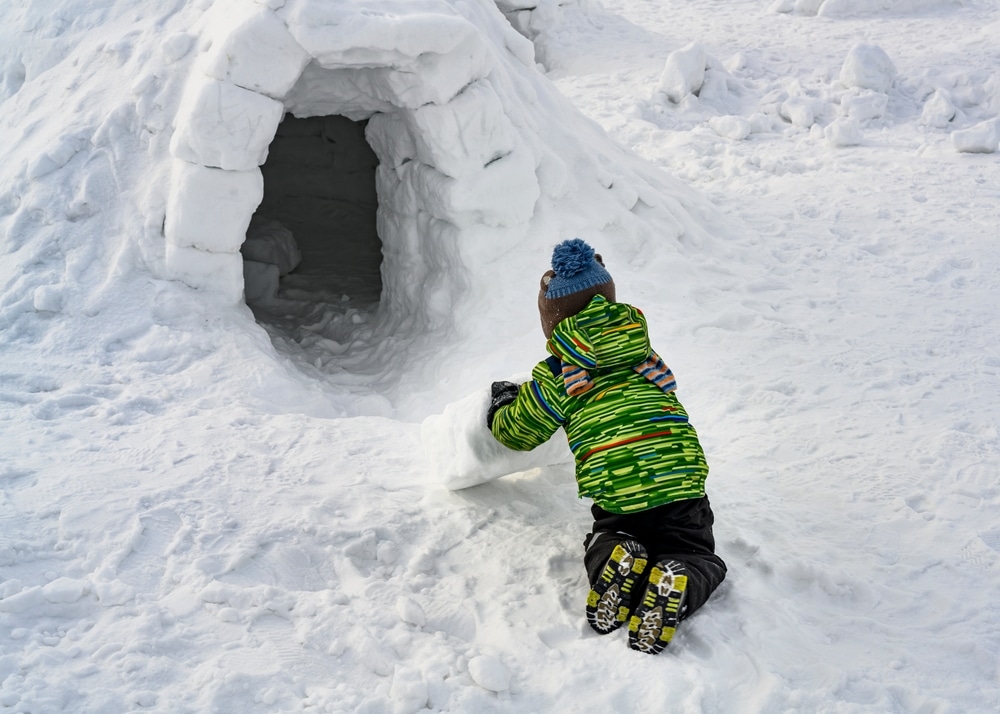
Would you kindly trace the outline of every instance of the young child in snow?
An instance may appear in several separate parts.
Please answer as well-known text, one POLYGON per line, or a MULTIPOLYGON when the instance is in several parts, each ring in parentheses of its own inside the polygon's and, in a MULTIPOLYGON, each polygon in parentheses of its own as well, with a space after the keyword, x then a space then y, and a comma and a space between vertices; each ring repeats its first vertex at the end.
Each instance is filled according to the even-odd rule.
POLYGON ((610 633, 628 621, 630 648, 656 655, 671 641, 678 623, 701 607, 726 576, 726 564, 714 553, 713 514, 704 489, 708 468, 698 437, 675 393, 676 385, 672 373, 650 347, 645 318, 636 307, 615 301, 615 286, 600 257, 581 238, 562 242, 553 252, 552 269, 543 274, 537 303, 550 357, 534 367, 531 381, 520 386, 507 382, 494 382, 487 423, 494 437, 511 449, 530 450, 548 440, 560 426, 564 428, 575 459, 579 495, 593 500, 594 527, 584 542, 584 560, 591 587, 586 604, 587 622, 600 634, 610 633))

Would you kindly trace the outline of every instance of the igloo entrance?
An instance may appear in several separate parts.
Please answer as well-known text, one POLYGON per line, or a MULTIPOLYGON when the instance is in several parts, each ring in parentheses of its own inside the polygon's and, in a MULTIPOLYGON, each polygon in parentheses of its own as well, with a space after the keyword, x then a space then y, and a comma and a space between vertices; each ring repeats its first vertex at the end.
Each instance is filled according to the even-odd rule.
MULTIPOLYGON (((288 113, 279 125, 261 170, 264 184, 263 199, 254 214, 242 252, 249 263, 245 263, 246 298, 260 320, 267 321, 275 300, 348 302, 362 309, 370 309, 378 302, 381 291, 382 244, 376 228, 377 196, 374 180, 378 159, 365 139, 366 121, 355 121, 339 115, 298 118, 288 113), (281 280, 274 284, 278 272, 281 280)), ((277 312, 288 313, 287 304, 277 312)))

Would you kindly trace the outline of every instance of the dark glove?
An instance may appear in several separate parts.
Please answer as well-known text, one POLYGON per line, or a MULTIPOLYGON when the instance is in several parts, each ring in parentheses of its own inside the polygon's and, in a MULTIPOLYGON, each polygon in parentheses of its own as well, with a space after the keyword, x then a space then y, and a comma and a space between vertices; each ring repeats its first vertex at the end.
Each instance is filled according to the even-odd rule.
POLYGON ((491 386, 491 403, 488 409, 487 416, 487 427, 492 430, 492 425, 496 411, 502 407, 514 401, 517 397, 519 389, 519 385, 506 381, 494 381, 491 386))

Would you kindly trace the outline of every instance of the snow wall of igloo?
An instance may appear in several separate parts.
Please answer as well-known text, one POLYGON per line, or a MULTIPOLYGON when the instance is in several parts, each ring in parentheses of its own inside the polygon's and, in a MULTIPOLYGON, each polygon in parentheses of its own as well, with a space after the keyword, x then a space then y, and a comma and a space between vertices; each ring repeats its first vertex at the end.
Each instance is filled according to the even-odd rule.
MULTIPOLYGON (((359 14, 357 5, 290 2, 276 12, 248 0, 209 11, 205 28, 216 35, 194 64, 176 115, 170 149, 174 162, 165 222, 167 275, 235 302, 243 296, 242 262, 239 252, 251 217, 265 196, 261 169, 285 112, 304 118, 336 115, 367 123, 365 137, 377 156, 377 232, 382 242, 382 315, 390 325, 404 322, 419 330, 446 322, 468 282, 461 277, 469 271, 458 244, 483 227, 501 230, 523 227, 532 217, 540 194, 536 152, 510 119, 512 107, 502 97, 512 91, 497 66, 501 57, 487 34, 459 12, 416 13, 412 16, 359 14)), ((531 46, 506 23, 494 5, 484 2, 462 5, 479 22, 505 38, 504 64, 530 62, 531 46)), ((449 12, 449 5, 443 2, 435 9, 449 12)))

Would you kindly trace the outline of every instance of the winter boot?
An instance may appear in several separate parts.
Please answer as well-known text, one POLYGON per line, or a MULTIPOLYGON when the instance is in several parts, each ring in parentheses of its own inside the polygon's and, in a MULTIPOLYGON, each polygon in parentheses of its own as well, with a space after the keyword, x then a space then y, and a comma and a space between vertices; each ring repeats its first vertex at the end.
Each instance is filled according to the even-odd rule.
POLYGON ((633 540, 624 540, 615 547, 599 576, 592 586, 587 599, 586 613, 588 622, 595 631, 601 634, 607 634, 619 628, 627 619, 632 590, 639 576, 644 572, 647 562, 647 554, 642 545, 633 540))
POLYGON ((651 568, 647 587, 641 599, 634 609, 629 624, 629 645, 631 649, 651 654, 657 654, 665 648, 674 636, 683 604, 687 585, 687 574, 683 565, 674 559, 659 562, 651 568))

